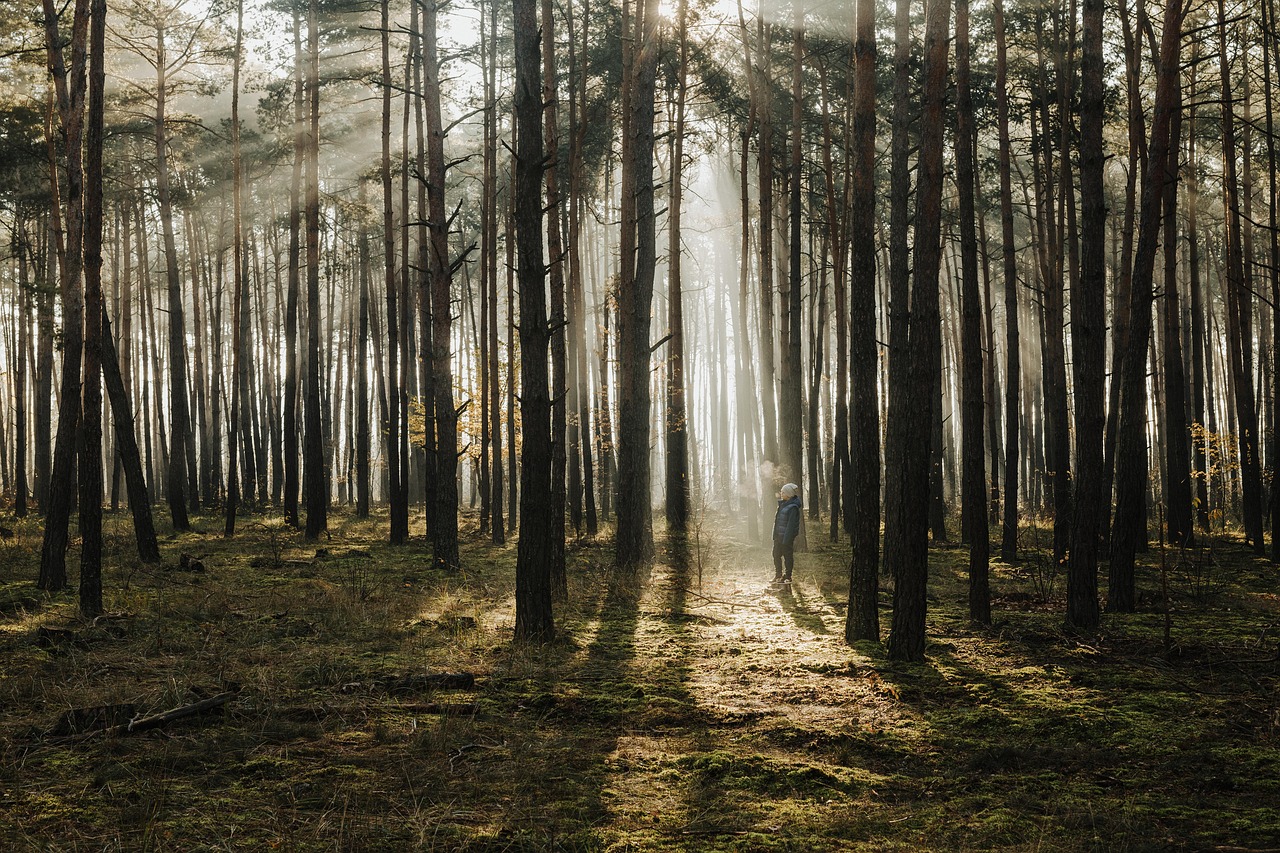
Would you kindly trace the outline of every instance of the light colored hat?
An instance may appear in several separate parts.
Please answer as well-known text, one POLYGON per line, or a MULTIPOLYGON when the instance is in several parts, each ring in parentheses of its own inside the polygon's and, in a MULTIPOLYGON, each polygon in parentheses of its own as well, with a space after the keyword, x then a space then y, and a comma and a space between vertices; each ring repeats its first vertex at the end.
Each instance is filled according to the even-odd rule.
POLYGON ((796 496, 799 492, 799 486, 794 483, 788 483, 781 487, 781 496, 788 499, 796 496))

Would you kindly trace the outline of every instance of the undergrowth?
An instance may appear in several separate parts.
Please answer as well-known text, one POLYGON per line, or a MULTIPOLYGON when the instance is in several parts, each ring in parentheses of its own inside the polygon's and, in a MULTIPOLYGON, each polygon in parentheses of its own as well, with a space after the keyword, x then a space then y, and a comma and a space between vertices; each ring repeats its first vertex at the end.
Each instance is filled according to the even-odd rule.
MULTIPOLYGON (((251 520, 227 541, 216 517, 195 518, 196 532, 165 538, 161 568, 135 562, 125 516, 111 518, 105 589, 109 617, 90 624, 76 617, 74 592, 48 596, 34 588, 40 528, 24 521, 0 548, 0 848, 20 850, 1118 850, 1262 849, 1280 839, 1277 569, 1225 536, 1197 552, 1170 552, 1148 551, 1140 567, 1138 613, 1105 615, 1100 630, 1083 634, 1062 627, 1063 592, 1043 551, 1052 540, 1029 527, 1020 565, 993 563, 994 623, 976 627, 967 620, 964 550, 932 550, 926 663, 890 663, 877 644, 843 644, 849 548, 812 529, 791 588, 771 589, 769 554, 736 537, 730 519, 706 517, 690 543, 662 543, 651 574, 617 577, 604 537, 570 545, 570 600, 557 605, 557 640, 543 648, 512 645, 515 545, 494 546, 464 517, 462 572, 442 574, 421 538, 399 548, 385 544, 385 517, 364 521, 338 514, 329 539, 313 544, 272 519, 251 520), (54 735, 57 720, 70 710, 120 705, 143 716, 227 692, 235 695, 219 712, 192 717, 147 733, 54 735), (435 689, 430 675, 474 673, 472 690, 435 689), (204 572, 179 570, 181 553, 200 559, 204 572)), ((889 625, 889 583, 882 580, 882 626, 889 625)))

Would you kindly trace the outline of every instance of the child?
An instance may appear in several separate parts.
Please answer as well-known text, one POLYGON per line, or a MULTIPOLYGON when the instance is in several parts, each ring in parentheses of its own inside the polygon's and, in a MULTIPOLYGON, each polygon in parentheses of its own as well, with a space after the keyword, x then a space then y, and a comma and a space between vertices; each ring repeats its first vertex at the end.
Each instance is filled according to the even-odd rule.
POLYGON ((787 483, 780 489, 778 506, 775 518, 773 533, 773 557, 775 568, 774 583, 791 584, 794 561, 794 542, 799 532, 800 526, 801 501, 799 495, 799 486, 793 483, 787 483))

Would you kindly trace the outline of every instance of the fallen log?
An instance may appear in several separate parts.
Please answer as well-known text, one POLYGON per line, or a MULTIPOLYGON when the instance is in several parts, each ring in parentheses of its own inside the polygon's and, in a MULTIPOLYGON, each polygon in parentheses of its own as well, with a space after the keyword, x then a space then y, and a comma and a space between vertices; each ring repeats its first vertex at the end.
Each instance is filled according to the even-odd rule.
POLYGON ((193 703, 168 710, 162 713, 108 728, 104 730, 107 735, 121 735, 145 731, 162 727, 173 721, 204 713, 224 706, 235 696, 235 692, 227 691, 193 703))
POLYGON ((100 708, 74 710, 63 715, 54 728, 47 732, 41 742, 51 745, 83 742, 99 736, 112 737, 160 728, 173 721, 207 712, 224 706, 237 694, 233 691, 227 691, 199 701, 144 718, 112 724, 108 724, 113 718, 118 720, 130 705, 104 706, 100 708))

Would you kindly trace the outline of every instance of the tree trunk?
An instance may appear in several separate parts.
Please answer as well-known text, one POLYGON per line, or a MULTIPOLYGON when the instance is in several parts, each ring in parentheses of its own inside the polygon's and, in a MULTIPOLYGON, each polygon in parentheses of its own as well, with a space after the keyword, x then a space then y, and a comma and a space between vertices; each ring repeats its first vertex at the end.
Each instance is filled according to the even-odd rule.
MULTIPOLYGON (((1276 28, 1274 0, 1267 0, 1263 5, 1263 33, 1264 95, 1269 194, 1269 252, 1272 304, 1273 411, 1280 417, 1280 233, 1277 229, 1280 201, 1277 197, 1277 156, 1274 128, 1274 109, 1272 75, 1272 50, 1276 48, 1276 28)), ((1270 498, 1270 510, 1272 529, 1271 554, 1272 562, 1280 562, 1280 484, 1274 473, 1280 469, 1280 439, 1272 422, 1270 464, 1272 471, 1270 498)))
POLYGON ((779 391, 780 461, 784 477, 801 486, 799 494, 804 495, 804 473, 803 463, 804 439, 802 390, 804 385, 801 350, 802 291, 802 204, 803 128, 802 121, 803 93, 802 82, 804 47, 803 3, 796 0, 793 4, 792 87, 792 103, 789 182, 789 267, 784 295, 781 377, 779 391))
POLYGON ((848 497, 852 555, 850 570, 850 595, 845 628, 845 641, 867 640, 879 642, 878 585, 880 512, 880 427, 877 388, 878 347, 876 337, 875 235, 874 230, 875 182, 876 80, 875 0, 858 0, 854 46, 853 162, 849 177, 851 209, 862 214, 850 217, 849 245, 852 254, 849 281, 849 367, 852 395, 849 441, 852 490, 848 497))
POLYGON ((962 257, 961 307, 963 476, 962 481, 963 537, 969 544, 969 613, 971 621, 987 625, 991 620, 990 595, 988 572, 990 541, 989 537, 985 464, 982 317, 976 225, 975 133, 970 83, 969 0, 956 0, 956 102, 955 106, 956 158, 956 177, 959 193, 959 221, 962 257))
MULTIPOLYGON (((1205 312, 1201 295, 1200 254, 1198 220, 1199 188, 1197 152, 1197 112, 1195 106, 1188 106, 1186 181, 1186 225, 1191 331, 1192 407, 1191 412, 1192 422, 1197 428, 1193 442, 1193 465, 1196 483, 1196 517, 1200 530, 1207 533, 1210 528, 1210 504, 1208 458, 1210 442, 1206 417, 1206 387, 1211 388, 1211 378, 1205 369, 1205 312)), ((1195 92, 1199 52, 1199 42, 1192 44, 1189 86, 1195 92)))
POLYGON ((190 421, 188 405, 184 308, 176 247, 168 166, 167 115, 167 85, 166 75, 168 64, 165 27, 160 23, 156 29, 157 100, 154 116, 154 133, 156 160, 156 192, 161 223, 167 287, 170 412, 170 445, 167 482, 167 496, 175 530, 181 531, 190 530, 186 501, 189 485, 187 474, 187 446, 190 439, 190 421))
MULTIPOLYGON (((822 151, 827 225, 830 232, 830 256, 833 260, 832 283, 835 306, 836 370, 830 474, 829 504, 830 514, 829 538, 831 542, 838 542, 843 512, 842 495, 843 478, 850 475, 848 420, 848 377, 849 369, 847 268, 845 262, 848 255, 847 227, 841 212, 849 206, 851 177, 850 158, 846 157, 845 184, 841 197, 837 200, 832 150, 834 146, 830 108, 827 66, 825 62, 818 65, 820 76, 823 133, 822 151)), ((856 75, 856 52, 850 62, 856 75)), ((874 265, 874 234, 872 236, 871 259, 874 265)), ((811 502, 810 511, 817 512, 817 506, 811 502)), ((856 51, 856 18, 853 36, 856 51)), ((877 519, 880 512, 877 499, 877 519)))
MULTIPOLYGON (((581 462, 571 467, 570 474, 573 513, 578 513, 579 493, 582 498, 587 534, 594 537, 599 530, 593 480, 594 475, 590 436, 591 417, 585 325, 584 275, 582 271, 581 240, 585 201, 583 195, 584 149, 587 124, 583 119, 588 111, 588 35, 591 12, 589 0, 584 0, 581 19, 582 35, 581 52, 574 54, 573 16, 569 16, 570 40, 570 60, 579 74, 571 88, 569 125, 573 130, 570 146, 569 236, 571 353, 568 361, 573 372, 572 410, 576 417, 571 420, 570 453, 581 462), (573 454, 575 440, 579 451, 573 454), (577 471, 577 486, 572 482, 577 471)), ((575 516, 575 531, 582 519, 575 516)))
POLYGON ((993 7, 997 54, 995 93, 997 102, 999 191, 1001 211, 1001 241, 1003 264, 1006 346, 1004 494, 1001 557, 1006 563, 1017 559, 1019 469, 1020 457, 1019 439, 1020 391, 1020 352, 1017 268, 1014 244, 1010 158, 1009 101, 1007 86, 1007 57, 1005 25, 1002 0, 994 0, 993 7))
POLYGON ((452 273, 448 242, 448 218, 444 196, 446 176, 443 149, 444 129, 441 121, 439 63, 436 34, 437 3, 427 2, 422 5, 423 24, 422 41, 424 72, 423 98, 427 130, 427 166, 426 173, 430 243, 429 265, 431 286, 433 367, 434 377, 436 442, 435 493, 436 506, 433 515, 434 554, 437 567, 450 571, 458 570, 457 419, 453 401, 453 380, 451 354, 451 301, 452 273))
MULTIPOLYGON (((368 518, 371 502, 370 461, 371 450, 368 375, 368 364, 370 305, 371 251, 368 229, 362 220, 358 225, 359 289, 359 318, 356 360, 355 418, 356 514, 357 518, 368 518)), ((363 210, 366 203, 365 180, 360 181, 360 206, 363 210)))
POLYGON ((51 176, 51 226, 58 248, 63 323, 62 342, 63 358, 58 427, 55 442, 38 582, 39 589, 59 592, 67 587, 65 553, 69 543, 68 530, 74 490, 65 486, 74 482, 80 414, 80 389, 83 340, 83 298, 81 282, 83 259, 83 119, 85 91, 86 44, 89 0, 77 0, 70 45, 72 55, 70 72, 65 65, 57 15, 52 0, 43 0, 49 66, 53 76, 66 153, 67 205, 65 244, 61 232, 62 223, 52 133, 49 137, 51 176))
POLYGON ((302 166, 305 155, 304 88, 299 10, 296 5, 293 10, 294 64, 294 91, 293 96, 294 120, 292 174, 289 198, 289 234, 286 305, 285 310, 285 378, 283 412, 284 466, 283 506, 286 522, 296 529, 301 525, 298 511, 299 485, 299 432, 297 423, 298 385, 298 322, 300 287, 301 237, 301 200, 302 166))
POLYGON ((618 295, 619 428, 616 559, 620 568, 636 569, 653 555, 650 483, 650 322, 656 259, 656 238, 653 171, 654 151, 654 110, 659 18, 657 0, 643 0, 635 30, 639 36, 634 61, 634 78, 628 127, 630 159, 623 163, 624 175, 629 173, 635 208, 624 214, 623 229, 635 228, 636 257, 631 276, 623 272, 618 295))
POLYGON ((552 550, 552 594, 557 601, 567 600, 567 581, 565 569, 566 437, 565 397, 567 392, 566 359, 564 252, 561 227, 563 204, 559 187, 559 168, 558 87, 555 48, 554 2, 542 0, 541 32, 542 36, 544 146, 550 153, 550 161, 545 165, 546 211, 545 225, 550 262, 547 270, 550 279, 551 369, 552 382, 551 437, 551 529, 550 546, 552 550))
POLYGON ((886 477, 897 478, 900 498, 893 539, 886 528, 886 559, 895 579, 893 620, 888 645, 889 656, 896 660, 924 660, 926 596, 928 568, 928 502, 906 497, 928 495, 930 472, 930 435, 933 407, 939 405, 937 394, 940 359, 939 276, 941 256, 940 218, 943 175, 943 111, 946 89, 950 0, 939 0, 929 5, 926 14, 920 145, 917 186, 909 348, 911 359, 904 418, 890 424, 890 431, 901 430, 904 437, 897 469, 887 471, 886 477))
MULTIPOLYGON (((901 427, 913 416, 909 407, 910 374, 910 255, 908 243, 908 206, 911 189, 909 165, 910 150, 912 56, 909 0, 897 0, 896 6, 890 188, 888 338, 888 428, 885 433, 884 541, 884 569, 887 573, 904 558, 897 545, 909 533, 904 527, 903 471, 906 433, 901 427)), ((918 493, 920 501, 927 493, 927 486, 918 493)))
POLYGON ((1181 109, 1175 109, 1170 119, 1169 164, 1163 192, 1164 239, 1163 372, 1164 376, 1165 470, 1163 478, 1167 543, 1179 547, 1190 545, 1193 539, 1190 458, 1180 307, 1178 288, 1177 190, 1180 159, 1181 109))
POLYGON ((488 172, 488 188, 486 193, 487 215, 488 253, 484 261, 488 270, 489 292, 489 370, 490 380, 488 405, 490 412, 492 451, 491 474, 491 531, 493 543, 504 544, 506 540, 506 530, 503 517, 504 478, 502 462, 502 436, 500 410, 498 336, 497 191, 497 139, 498 131, 496 91, 497 0, 489 5, 489 35, 490 55, 486 75, 486 113, 489 130, 485 155, 488 172))
MULTIPOLYGON (((43 252, 36 255, 36 287, 34 295, 36 303, 37 343, 34 367, 34 442, 33 457, 34 479, 34 497, 41 511, 47 515, 50 503, 52 418, 51 403, 53 397, 54 351, 54 330, 53 313, 54 291, 51 272, 58 257, 53 247, 51 219, 46 219, 38 226, 45 232, 41 240, 44 246, 43 252)), ((49 137, 52 146, 52 133, 49 137)))
POLYGON ((1104 407, 1106 319, 1105 314, 1106 269, 1105 252, 1106 205, 1103 190, 1104 155, 1103 142, 1104 103, 1103 78, 1103 0, 1084 0, 1082 33, 1080 179, 1083 231, 1081 238, 1081 271, 1072 288, 1072 345, 1074 374, 1076 457, 1076 498, 1067 579, 1067 622, 1080 628, 1092 628, 1098 624, 1097 576, 1102 516, 1105 505, 1105 476, 1103 449, 1106 416, 1104 407))
POLYGON ((1243 231, 1236 162, 1237 155, 1230 70, 1227 51, 1225 11, 1223 1, 1218 2, 1219 64, 1222 90, 1223 186, 1226 220, 1226 275, 1224 286, 1226 307, 1227 349, 1235 390, 1235 410, 1239 432, 1239 449, 1243 520, 1246 538, 1257 553, 1264 551, 1260 471, 1258 453, 1256 403, 1253 388, 1251 364, 1251 301, 1246 278, 1246 260, 1242 247, 1243 231))
MULTIPOLYGON (((1047 444, 1046 452, 1052 486, 1054 529, 1054 559, 1059 566, 1066 560, 1071 543, 1070 525, 1072 508, 1069 422, 1065 357, 1064 325, 1063 246, 1057 225, 1058 217, 1070 202, 1067 184, 1062 181, 1060 205, 1055 192, 1050 138, 1049 89, 1044 72, 1042 19, 1037 16, 1036 27, 1040 130, 1038 147, 1042 155, 1037 159, 1039 178, 1036 182, 1037 226, 1040 230, 1042 284, 1044 289, 1043 306, 1045 335, 1043 348, 1047 444)), ((1058 155, 1064 160, 1069 159, 1069 152, 1062 150, 1058 155)), ((1057 70, 1060 77, 1067 72, 1060 66, 1057 70)), ((1060 121, 1067 117, 1064 106, 1060 121)))
MULTIPOLYGON (((235 316, 232 339, 233 373, 231 411, 229 422, 229 486, 226 503, 224 534, 229 537, 233 535, 239 494, 238 432, 243 414, 243 406, 248 397, 244 384, 248 374, 247 366, 244 362, 247 329, 248 310, 244 263, 242 191, 242 164, 239 121, 239 83, 243 37, 243 0, 237 3, 236 37, 234 50, 231 117, 233 188, 233 269, 235 316)), ((245 487, 252 491, 253 478, 245 471, 245 487)))
POLYGON ((690 493, 687 440, 688 416, 686 407, 684 321, 681 270, 681 209, 683 194, 683 168, 688 55, 687 22, 687 0, 680 0, 677 13, 676 32, 679 55, 676 88, 675 123, 672 137, 671 160, 671 185, 668 209, 669 244, 668 253, 668 341, 666 431, 666 519, 669 534, 684 535, 688 524, 690 493))
POLYGON ((102 370, 109 399, 120 457, 124 470, 130 510, 132 515, 139 558, 145 563, 159 563, 160 559, 150 499, 134 430, 135 425, 127 388, 124 383, 109 320, 104 315, 102 334, 102 370))
POLYGON ((552 553, 551 482, 551 434, 547 358, 550 334, 546 313, 541 224, 542 210, 541 182, 544 157, 541 120, 542 96, 536 0, 514 0, 516 136, 514 214, 519 257, 522 433, 521 498, 517 562, 515 638, 520 642, 547 642, 554 638, 551 590, 552 553))
MULTIPOLYGON (((1128 106, 1128 136, 1129 148, 1120 267, 1116 274, 1113 297, 1112 346, 1112 380, 1109 391, 1108 416, 1104 438, 1105 494, 1111 494, 1116 468, 1116 448, 1124 370, 1123 361, 1128 351, 1132 292, 1133 244, 1137 206, 1137 190, 1139 174, 1147 169, 1147 154, 1144 128, 1145 116, 1142 106, 1140 84, 1141 52, 1136 44, 1127 4, 1121 4, 1120 11, 1124 37, 1128 106)), ((1139 29, 1146 23, 1145 3, 1138 3, 1139 29)))
POLYGON ((306 258, 308 339, 307 344, 306 401, 304 417, 304 476, 306 483, 306 514, 305 535, 308 540, 316 540, 327 528, 327 514, 329 499, 329 484, 324 462, 322 417, 321 376, 319 361, 320 343, 319 259, 320 239, 318 162, 319 158, 319 53, 317 0, 310 0, 307 20, 309 53, 307 87, 309 132, 307 136, 305 217, 307 238, 306 258))
POLYGON ((101 282, 103 226, 103 122, 105 75, 105 32, 106 0, 92 0, 89 42, 89 101, 85 161, 83 259, 85 292, 84 362, 80 427, 79 484, 79 526, 82 542, 80 566, 79 607, 82 616, 89 619, 103 612, 102 587, 103 521, 102 398, 101 372, 105 307, 101 282))
POLYGON ((28 295, 31 288, 30 269, 33 259, 30 248, 26 222, 21 220, 15 224, 13 242, 18 264, 17 323, 17 363, 14 378, 15 422, 15 483, 14 512, 15 518, 26 518, 28 510, 27 452, 27 353, 30 331, 30 300, 28 295))
POLYGON ((1164 182, 1176 180, 1176 146, 1170 145, 1171 116, 1179 106, 1180 49, 1183 8, 1181 0, 1171 0, 1166 9, 1157 70, 1157 84, 1149 147, 1148 167, 1143 175, 1139 231, 1132 278, 1128 348, 1124 356, 1119 434, 1116 455, 1116 508, 1113 528, 1107 609, 1113 612, 1132 612, 1136 605, 1134 582, 1134 554, 1146 531, 1145 502, 1147 442, 1146 431, 1146 390, 1147 352, 1150 335, 1154 263, 1159 240, 1164 182))
POLYGON ((407 484, 403 483, 400 432, 402 394, 399 368, 400 332, 398 288, 395 272, 395 231, 390 160, 391 118, 391 84, 389 41, 389 15, 388 0, 381 3, 382 97, 382 146, 380 171, 383 194, 384 279, 387 316, 386 339, 386 386, 387 390, 386 445, 390 515, 390 540, 393 545, 405 544, 408 540, 408 503, 407 484))

